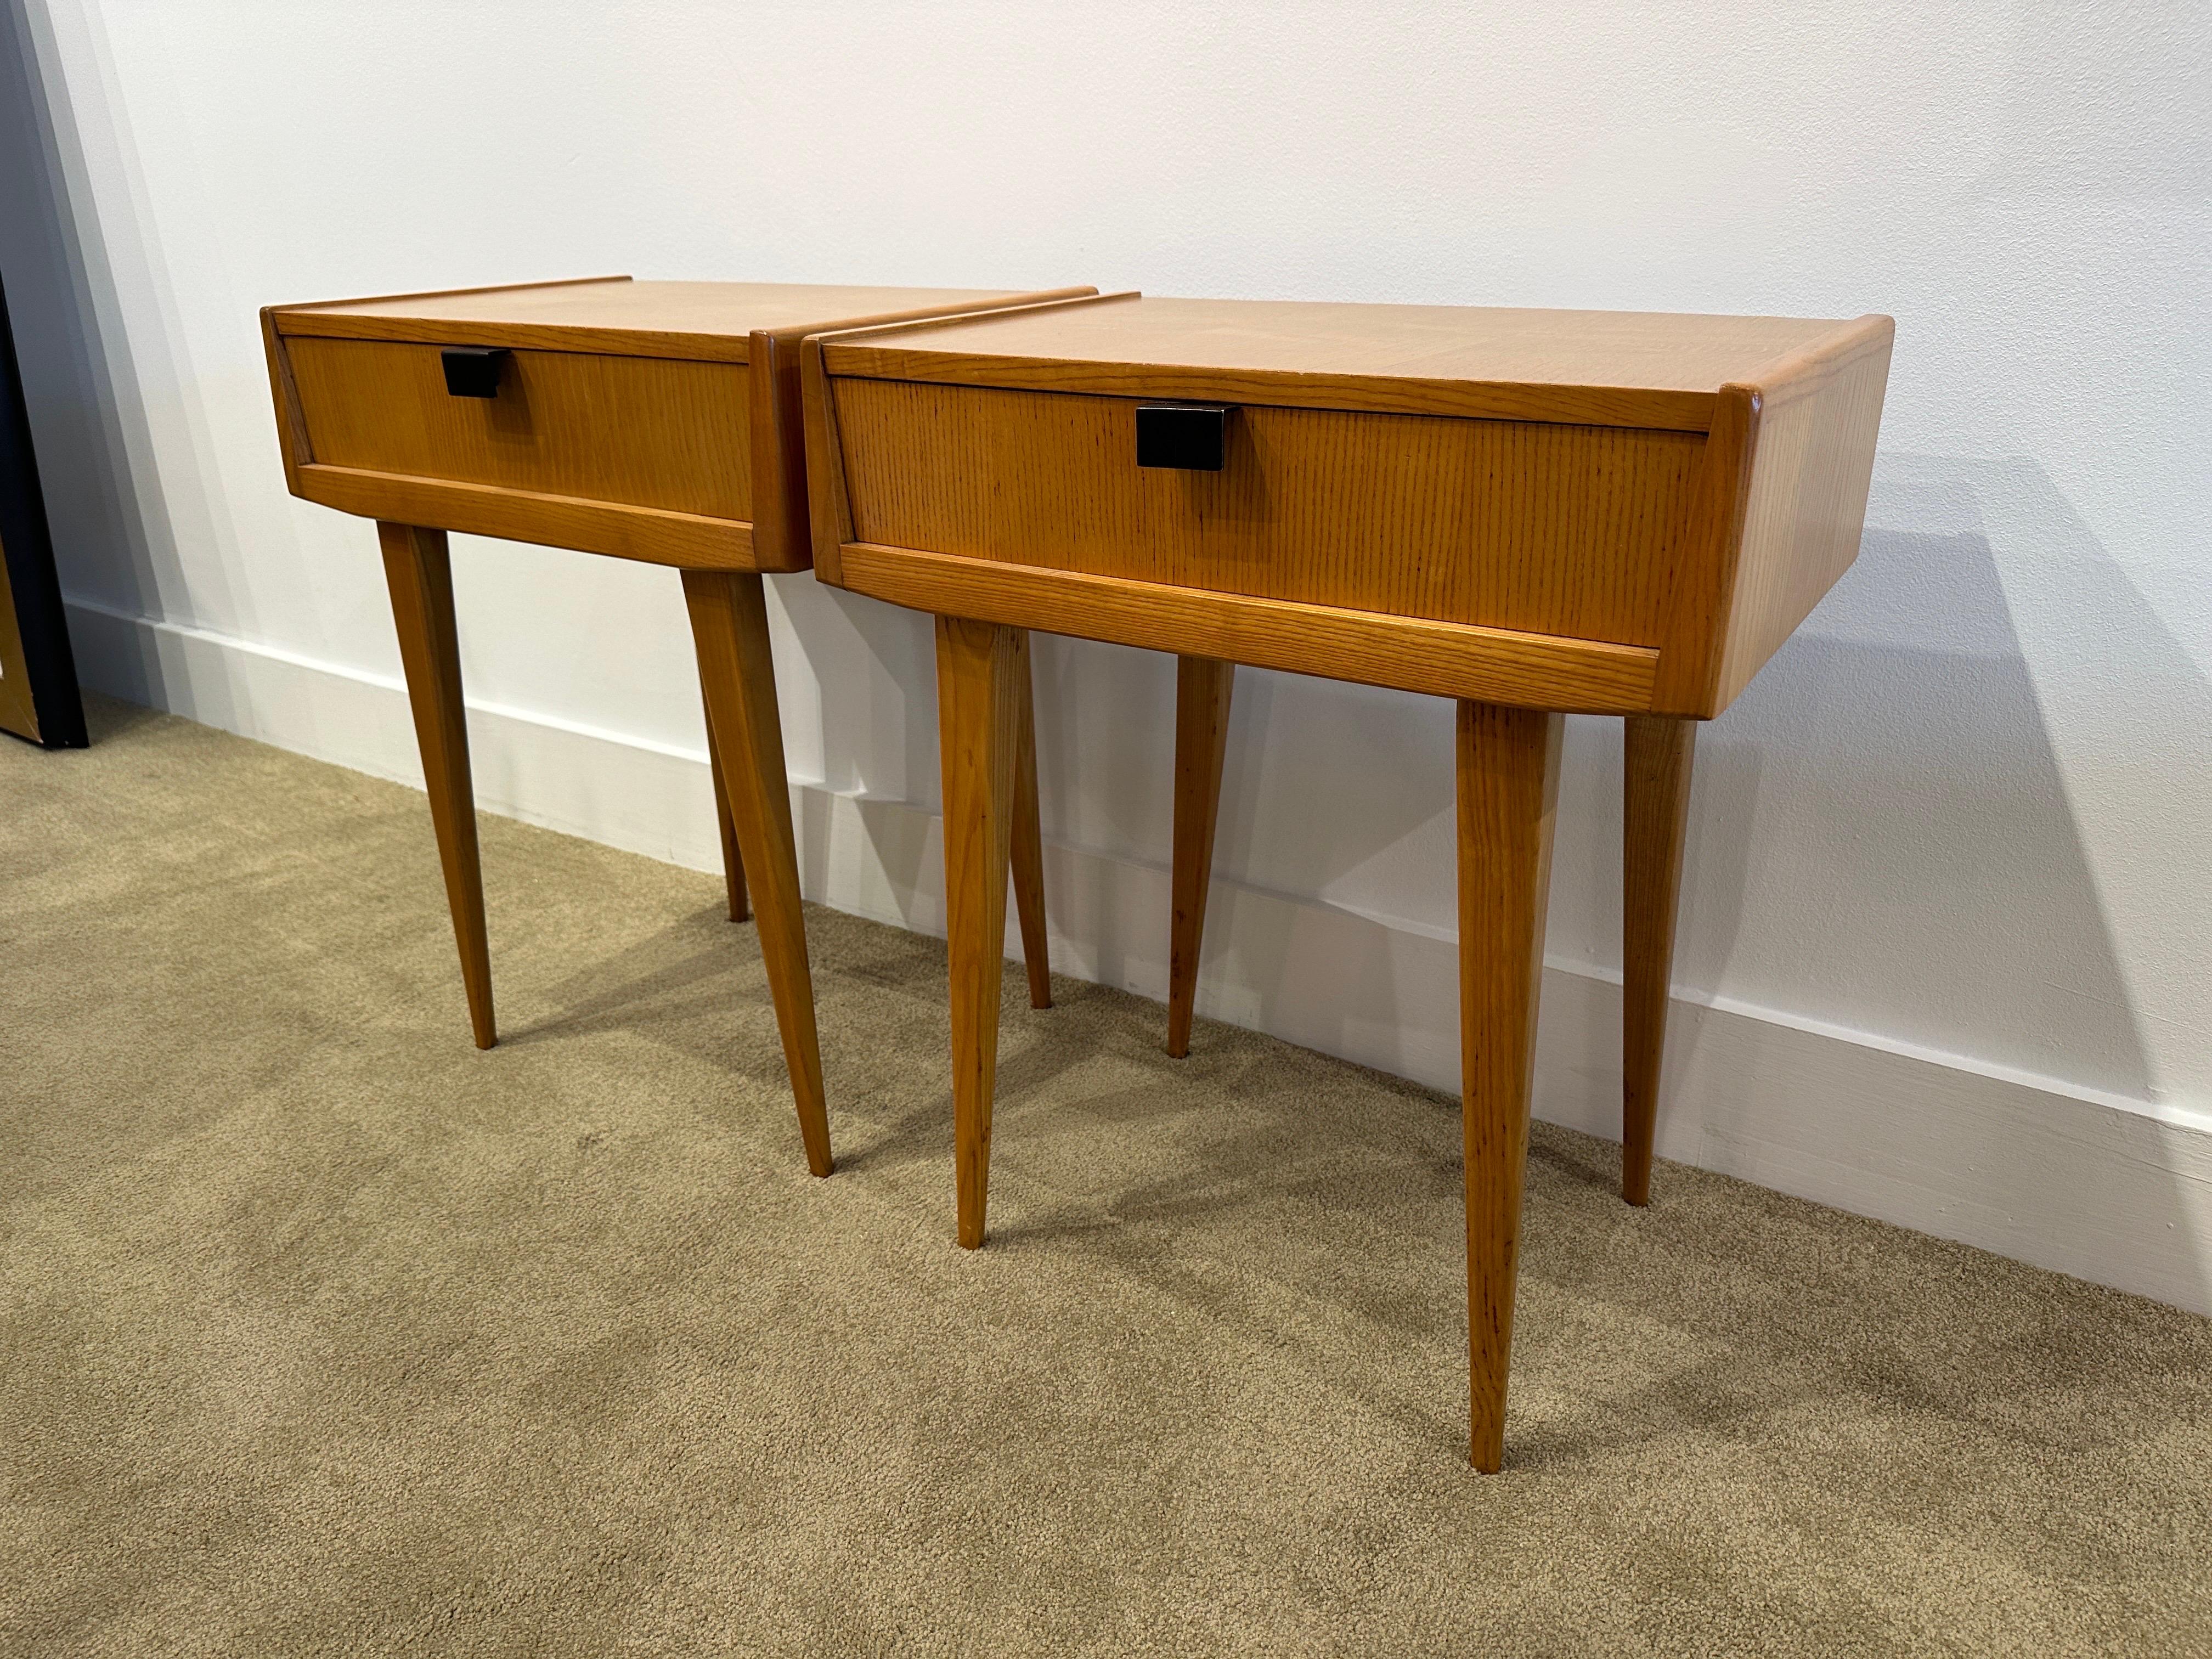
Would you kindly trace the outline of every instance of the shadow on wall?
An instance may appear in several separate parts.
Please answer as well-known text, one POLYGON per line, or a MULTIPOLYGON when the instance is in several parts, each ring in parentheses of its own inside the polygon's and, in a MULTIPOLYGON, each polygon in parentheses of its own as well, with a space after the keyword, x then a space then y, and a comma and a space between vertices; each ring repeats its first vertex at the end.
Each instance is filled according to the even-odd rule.
MULTIPOLYGON (((85 117, 106 114, 40 68, 56 58, 52 18, 21 0, 7 0, 0 8, 0 105, 9 117, 0 127, 0 173, 6 174, 11 282, 21 296, 20 345, 62 584, 71 597, 94 596, 132 615, 162 616, 160 573, 178 571, 179 557, 167 506, 158 499, 143 369, 124 327, 118 257, 137 270, 148 264, 140 248, 112 249, 87 185, 85 117)), ((158 695, 158 678, 150 695, 144 685, 120 688, 129 696, 158 695)), ((129 134, 114 129, 105 136, 126 150, 129 134)), ((71 23, 97 32, 96 18, 71 23)))
MULTIPOLYGON (((2127 715, 2139 742, 2151 720, 2182 720, 2181 750, 2212 751, 2212 698, 2157 617, 2039 472, 1892 456, 1858 563, 1730 711, 1701 733, 1676 979, 1698 991, 2140 1099, 2158 1082, 2070 793, 2084 779, 2061 766, 2045 706, 2072 663, 2027 647, 2008 595, 2027 565, 2057 588, 2079 650, 2097 666, 2090 696, 2124 696, 2124 675, 2157 681, 2159 708, 2127 715)), ((1238 674, 1217 850, 1218 878, 1447 939, 1454 927, 1450 715, 1443 702, 1248 671, 1238 674)), ((1038 682, 1048 834, 1111 856, 1165 862, 1172 677, 1166 660, 1091 647, 1038 682)), ((1619 963, 1620 725, 1574 721, 1565 783, 1552 925, 1553 959, 1619 963)), ((1208 974, 1242 981, 1261 1024, 1301 970, 1291 939, 1247 940, 1209 928, 1208 974)))
MULTIPOLYGON (((1701 733, 1676 981, 1695 991, 2140 1100, 2157 1097, 2161 1073, 2188 1077, 2148 1044, 2118 939, 2141 945, 2142 920, 2112 915, 2097 872, 2112 871, 2109 834, 2093 859, 2076 810, 2099 811, 2099 782, 2133 764, 2124 752, 2212 753, 2212 692, 2150 606, 2034 466, 1887 455, 1870 527, 1857 564, 1728 714, 1701 733), (2048 714, 2069 698, 2102 723, 2075 730, 2071 764, 2063 764, 2048 714)), ((1238 675, 1217 848, 1218 881, 1446 940, 1454 928, 1450 713, 1444 702, 1248 670, 1238 675)), ((1173 670, 1164 656, 1041 641, 1038 700, 1048 837, 1115 860, 1165 865, 1173 670)), ((1620 722, 1589 719, 1572 725, 1554 877, 1553 959, 1620 961, 1620 722)), ((1206 976, 1264 1029, 1285 1000, 1310 999, 1316 974, 1342 982, 1345 1018, 1371 1022, 1389 961, 1300 963, 1296 938, 1244 938, 1217 919, 1207 933, 1206 976)), ((1135 984, 1121 959, 1158 954, 1166 919, 1097 942, 1103 978, 1135 984)), ((2140 844, 2171 856, 2212 813, 2180 801, 2144 819, 2140 844)), ((2204 788, 2167 764, 2151 789, 2204 788)), ((1111 899, 1093 894, 1085 909, 1114 928, 1111 899)))
MULTIPOLYGON (((2205 1072, 2188 942, 2207 922, 2203 860, 2186 857, 2212 819, 2212 688, 2153 605, 2034 464, 1888 456, 1859 562, 1701 745, 1676 982, 1798 1018, 2149 1104, 2200 1086, 2205 1072)), ((1389 1068, 1434 1078, 1443 1067, 1407 1059, 1456 1036, 1425 979, 1449 963, 1404 947, 1451 917, 1449 718, 1445 707, 1292 676, 1240 676, 1224 794, 1218 886, 1284 895, 1291 904, 1214 907, 1206 958, 1216 1012, 1389 1068), (1367 928, 1319 926, 1327 911, 1365 915, 1367 928), (1431 1029, 1379 1032, 1393 1018, 1431 1029)), ((1665 1103, 1713 1147, 1762 1148, 1745 1168, 1833 1158, 1900 1189, 1978 1190, 1980 1235, 2033 1259, 2051 1260, 2039 1230, 2057 1180, 2087 1183, 2074 1210, 2116 1213, 2197 1258, 2157 1291, 2198 1306, 2212 1267, 2201 1242, 2212 1218, 2199 1131, 2062 1099, 2033 1085, 1976 1087, 1968 1071, 1879 1057, 1819 1079, 1840 1049, 1771 1026, 1772 1043, 1736 1033, 1699 1068, 1698 1021, 1678 1018, 1673 1082, 1703 1074, 1710 1096, 1665 1103), (1812 1123, 1790 1096, 1807 1088, 1858 1121, 1812 1123), (1862 1085, 1883 1097, 1848 1105, 1862 1085)), ((1620 959, 1619 722, 1579 721, 1553 909, 1603 924, 1601 961, 1620 959)), ((1049 782, 1097 789, 1097 758, 1083 754, 1049 782)), ((1899 1200, 1913 1225, 1944 1224, 1899 1200)))
MULTIPOLYGON (((2212 820, 2212 684, 2041 468, 2029 462, 1888 456, 1859 562, 1701 744, 1676 980, 1752 1001, 2153 1105, 2204 1077, 2199 976, 2184 970, 2208 918, 2203 860, 2180 858, 2212 820)), ((2124 1214, 2136 1237, 2166 1237, 2195 1261, 2154 1292, 2198 1307, 2212 1273, 2202 1134, 2170 1115, 2091 1121, 2045 1092, 1955 1089, 1926 1069, 1902 1077, 1926 1133, 1875 1158, 1887 1176, 1913 1185, 1923 1164, 1981 1170, 2000 1209, 1977 1225, 1997 1249, 2048 1261, 2038 1218, 2053 1177, 2085 1182, 2075 1207, 2124 1214)), ((1772 1135, 1776 1114, 1763 1089, 1722 1087, 1723 1099, 1669 1100, 1722 1139, 1753 1146, 1772 1135)), ((1678 1018, 1674 1073, 1692 1070, 1678 1018)))
MULTIPOLYGON (((1869 528, 1857 564, 1741 700, 1703 736, 1676 980, 1835 1023, 2138 1098, 2155 1098, 2160 1071, 2146 1043, 2073 799, 2095 800, 2083 767, 2063 768, 2045 714, 2068 677, 2091 674, 2100 743, 2212 753, 2212 687, 2042 472, 2029 464, 1989 464, 1893 457, 1875 510, 1893 519, 1901 506, 1930 529, 1869 528), (2033 630, 2063 629, 2068 656, 2026 650, 2008 590, 2027 595, 2033 630)), ((2100 775, 2129 769, 2125 754, 2099 754, 2100 775)))
POLYGON ((1989 544, 1981 536, 1874 532, 1820 631, 1800 635, 1703 743, 1678 979, 1716 990, 1768 981, 1786 957, 1797 1012, 1940 1048, 1965 1049, 2078 1083, 2140 1096, 2149 1088, 2149 1068, 2030 675, 2011 629, 1989 544), (1955 637, 1947 648, 1830 634, 1861 607, 1941 618, 1955 637), (2006 1053, 1992 1057, 1976 1035, 2001 1036, 2006 1053), (1746 913, 1758 915, 1755 939, 1743 937, 1746 913))

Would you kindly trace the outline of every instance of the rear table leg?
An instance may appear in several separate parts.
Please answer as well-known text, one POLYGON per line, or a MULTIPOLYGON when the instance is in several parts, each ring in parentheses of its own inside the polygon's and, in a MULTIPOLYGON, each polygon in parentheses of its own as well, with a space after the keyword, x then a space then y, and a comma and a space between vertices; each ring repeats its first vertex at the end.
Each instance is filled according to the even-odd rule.
POLYGON ((1235 664, 1203 657, 1177 657, 1177 688, 1167 1054, 1178 1059, 1188 1054, 1208 895, 1235 664))
POLYGON ((1043 884, 1042 842, 1031 673, 1025 654, 1018 684, 1018 702, 1014 813, 1010 854, 1015 898, 1032 1008, 1050 1008, 1052 1001, 1043 884))
POLYGON ((1691 720, 1664 716, 1630 716, 1625 720, 1623 1196, 1629 1204, 1644 1206, 1649 1200, 1658 1091, 1663 1054, 1696 726, 1691 720))
POLYGON ((708 752, 726 880, 728 919, 734 923, 749 920, 750 910, 742 856, 732 814, 720 745, 714 735, 710 714, 708 723, 708 752))

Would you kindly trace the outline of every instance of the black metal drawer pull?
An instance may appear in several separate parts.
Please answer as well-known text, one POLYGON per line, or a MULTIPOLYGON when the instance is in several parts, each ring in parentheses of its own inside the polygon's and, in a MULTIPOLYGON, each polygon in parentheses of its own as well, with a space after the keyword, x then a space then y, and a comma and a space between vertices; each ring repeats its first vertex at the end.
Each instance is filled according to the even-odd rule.
POLYGON ((496 398, 504 366, 511 353, 507 349, 449 347, 441 349, 441 363, 447 391, 452 396, 488 399, 496 398))
POLYGON ((1137 461, 1139 467, 1219 471, 1224 466, 1226 422, 1233 406, 1190 404, 1148 404, 1136 408, 1137 461))

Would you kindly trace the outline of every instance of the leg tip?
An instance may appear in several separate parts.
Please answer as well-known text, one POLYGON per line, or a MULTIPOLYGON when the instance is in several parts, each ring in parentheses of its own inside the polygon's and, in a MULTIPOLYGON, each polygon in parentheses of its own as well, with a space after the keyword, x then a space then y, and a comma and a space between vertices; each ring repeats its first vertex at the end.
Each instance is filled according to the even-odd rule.
POLYGON ((1181 1059, 1187 1057, 1189 1050, 1192 1023, 1190 1018, 1178 1010, 1171 1010, 1164 1048, 1169 1057, 1181 1059))

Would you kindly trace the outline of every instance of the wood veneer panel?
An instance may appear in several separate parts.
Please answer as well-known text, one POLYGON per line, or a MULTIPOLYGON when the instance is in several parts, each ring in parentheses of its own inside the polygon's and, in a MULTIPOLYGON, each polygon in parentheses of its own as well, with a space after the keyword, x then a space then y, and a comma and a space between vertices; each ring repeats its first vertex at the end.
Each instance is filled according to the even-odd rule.
MULTIPOLYGON (((808 320, 756 327, 749 344, 752 404, 754 560, 763 571, 794 571, 811 567, 806 445, 804 430, 801 356, 805 337, 824 327, 818 312, 808 312, 808 320)), ((943 301, 916 302, 915 289, 833 289, 848 301, 872 298, 890 309, 837 323, 839 328, 878 327, 943 315, 943 301)), ((990 295, 964 304, 1000 304, 1016 298, 1026 304, 1048 304, 1095 295, 1096 290, 1084 286, 1019 295, 990 295)), ((961 292, 922 290, 923 295, 961 292)))
POLYGON ((1762 397, 1728 625, 1711 706, 1715 713, 1731 702, 1856 559, 1861 543, 1894 331, 1887 318, 1875 318, 1851 347, 1810 362, 1801 374, 1778 378, 1762 397))
POLYGON ((313 455, 318 464, 529 491, 735 520, 749 519, 751 492, 748 370, 734 364, 531 350, 514 351, 495 398, 459 398, 447 393, 436 344, 301 337, 287 341, 289 366, 313 455))
POLYGON ((1134 458, 1134 401, 1099 397, 842 379, 833 382, 855 540, 1172 586, 1583 639, 1656 646, 1662 633, 1671 552, 1686 531, 1701 438, 1670 431, 1243 407, 1231 417, 1227 462, 1218 474, 1138 468, 1134 458))

